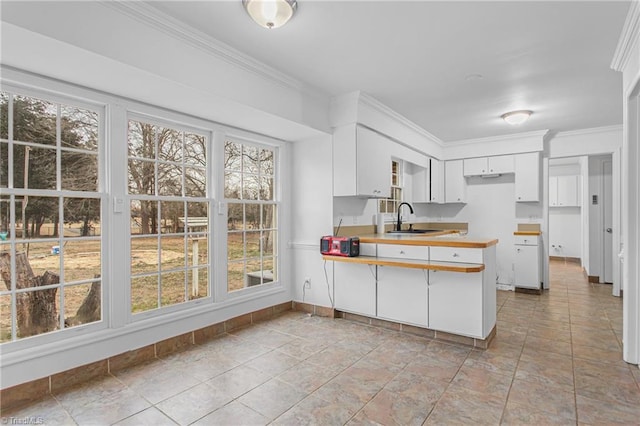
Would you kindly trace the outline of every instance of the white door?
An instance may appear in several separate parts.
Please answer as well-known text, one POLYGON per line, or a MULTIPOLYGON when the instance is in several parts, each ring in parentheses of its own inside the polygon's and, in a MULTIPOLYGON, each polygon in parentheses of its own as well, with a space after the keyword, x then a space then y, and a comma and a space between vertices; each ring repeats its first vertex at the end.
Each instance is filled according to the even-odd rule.
POLYGON ((608 160, 603 162, 603 192, 602 196, 603 208, 603 247, 602 251, 603 255, 603 272, 604 282, 609 283, 613 283, 613 244, 612 239, 613 235, 612 222, 612 161, 608 160))

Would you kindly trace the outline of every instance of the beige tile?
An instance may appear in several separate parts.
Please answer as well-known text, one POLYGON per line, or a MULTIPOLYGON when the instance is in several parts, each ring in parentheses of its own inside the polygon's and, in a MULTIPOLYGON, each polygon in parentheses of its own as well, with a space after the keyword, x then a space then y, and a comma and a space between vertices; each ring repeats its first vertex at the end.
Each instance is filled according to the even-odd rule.
POLYGON ((194 344, 201 344, 207 342, 216 337, 219 336, 225 332, 225 323, 218 323, 194 331, 194 344))
POLYGON ((229 331, 251 324, 251 313, 239 316, 226 321, 225 322, 225 331, 229 331))
POLYGON ((523 353, 519 361, 515 376, 516 378, 545 385, 560 387, 566 391, 574 392, 574 386, 573 363, 571 357, 549 353, 543 356, 536 352, 532 353, 523 353))
POLYGON ((247 426, 260 426, 268 424, 271 420, 239 402, 235 401, 213 412, 192 424, 195 426, 228 425, 232 425, 240 423, 247 426))
POLYGON ((78 407, 74 407, 68 410, 76 423, 80 425, 99 424, 110 424, 115 423, 133 415, 150 407, 150 403, 130 389, 125 389, 119 392, 113 393, 103 398, 78 407))
POLYGON ((245 365, 240 365, 208 381, 206 383, 217 389, 225 392, 234 399, 246 393, 270 379, 270 376, 245 365))
POLYGON ((540 403, 533 403, 520 404, 509 400, 506 406, 501 423, 501 425, 511 425, 515 426, 528 425, 556 425, 563 426, 574 423, 565 418, 543 411, 540 403))
POLYGON ((277 375, 299 364, 301 361, 294 357, 276 351, 272 351, 259 356, 247 362, 245 365, 254 369, 262 372, 272 377, 277 375))
POLYGON ((381 386, 374 382, 362 382, 353 377, 340 374, 330 381, 315 391, 314 395, 332 404, 340 404, 346 408, 352 415, 357 412, 381 390, 381 386))
POLYGON ((479 369, 466 366, 462 366, 452 381, 453 384, 478 392, 485 393, 502 397, 506 399, 508 393, 512 382, 512 376, 489 371, 484 369, 479 369))
POLYGON ((151 407, 144 410, 114 424, 114 426, 175 426, 177 424, 155 407, 151 407))
POLYGON ((509 393, 508 400, 511 402, 522 405, 530 404, 534 401, 539 409, 544 412, 570 421, 576 421, 576 414, 575 397, 573 392, 568 392, 563 388, 537 382, 533 382, 515 377, 509 393))
POLYGON ((193 345, 193 333, 186 333, 181 335, 170 338, 156 343, 156 354, 158 357, 162 357, 177 351, 186 349, 193 345))
POLYGON ((571 356, 572 354, 571 342, 567 342, 549 339, 541 338, 530 335, 528 335, 525 344, 524 348, 533 350, 541 352, 549 352, 558 354, 571 356))
POLYGON ((450 361, 446 358, 421 354, 414 357, 406 366, 405 371, 419 374, 434 379, 450 381, 457 373, 460 367, 459 363, 450 361))
POLYGON ((0 419, 3 424, 20 424, 16 422, 11 423, 12 419, 20 420, 31 421, 31 424, 58 425, 73 425, 74 422, 70 415, 55 398, 48 396, 38 401, 34 402, 27 406, 5 409, 3 408, 1 412, 2 418, 0 419))
POLYGON ((492 395, 475 392, 460 386, 450 386, 445 392, 432 411, 425 423, 426 425, 453 424, 498 424, 500 420, 506 402, 504 398, 492 395))
POLYGON ((300 390, 284 382, 277 379, 273 379, 257 387, 240 397, 238 401, 271 420, 276 418, 307 396, 307 393, 300 390))
POLYGON ((421 425, 427 417, 432 409, 433 405, 426 405, 406 396, 383 389, 368 403, 356 417, 355 421, 371 422, 375 424, 388 425, 421 425))
POLYGON ((583 424, 638 424, 638 419, 640 419, 640 404, 630 404, 623 401, 612 402, 589 398, 582 395, 577 395, 576 399, 577 403, 578 417, 579 421, 583 424))
POLYGON ((224 391, 204 383, 202 383, 186 390, 157 404, 156 407, 180 425, 187 425, 207 415, 230 402, 233 398, 229 394, 224 391))
POLYGON ((38 401, 48 396, 50 389, 50 382, 48 377, 47 377, 0 390, 0 409, 3 411, 16 407, 21 407, 38 401))
POLYGON ((125 368, 133 366, 151 360, 155 358, 155 345, 149 345, 144 347, 126 352, 109 358, 109 372, 115 372, 125 368))
POLYGON ((339 403, 330 403, 316 396, 312 395, 303 400, 287 411, 273 422, 274 425, 281 425, 285 426, 292 425, 341 425, 346 423, 352 415, 348 409, 339 403))
POLYGON ((51 392, 54 393, 66 388, 95 379, 106 376, 108 373, 108 362, 106 359, 104 360, 81 366, 61 373, 55 374, 51 376, 51 392))

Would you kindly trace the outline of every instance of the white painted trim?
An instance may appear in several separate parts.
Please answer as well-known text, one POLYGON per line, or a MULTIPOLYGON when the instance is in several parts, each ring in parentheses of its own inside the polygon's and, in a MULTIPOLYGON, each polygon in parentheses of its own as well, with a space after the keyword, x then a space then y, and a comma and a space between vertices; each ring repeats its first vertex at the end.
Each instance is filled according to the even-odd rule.
POLYGON ((116 0, 112 1, 100 2, 100 4, 132 18, 143 24, 153 28, 194 47, 207 54, 212 55, 242 69, 253 73, 287 88, 297 90, 309 95, 323 98, 327 96, 317 89, 243 53, 232 47, 200 31, 195 29, 147 4, 139 1, 116 0))
POLYGON ((622 172, 622 148, 618 147, 612 154, 612 170, 617 170, 619 173, 612 173, 612 203, 613 207, 612 216, 612 226, 614 230, 612 239, 613 259, 612 265, 613 269, 613 287, 612 292, 613 296, 620 297, 620 292, 622 285, 622 266, 619 260, 618 255, 621 249, 622 239, 622 222, 621 218, 622 210, 621 206, 622 186, 621 182, 622 172))
POLYGON ((445 143, 447 147, 460 146, 474 144, 484 144, 492 142, 505 141, 513 141, 514 139, 537 138, 542 138, 549 132, 548 128, 543 130, 540 130, 527 132, 503 135, 480 138, 476 138, 449 142, 445 143))
POLYGON ((614 70, 622 72, 626 66, 633 50, 634 50, 640 38, 640 3, 636 0, 631 2, 623 28, 610 66, 614 70))
POLYGON ((622 131, 624 125, 620 124, 615 125, 604 126, 593 128, 581 129, 569 131, 565 131, 556 133, 553 139, 565 137, 591 135, 595 134, 613 132, 618 131, 622 131))

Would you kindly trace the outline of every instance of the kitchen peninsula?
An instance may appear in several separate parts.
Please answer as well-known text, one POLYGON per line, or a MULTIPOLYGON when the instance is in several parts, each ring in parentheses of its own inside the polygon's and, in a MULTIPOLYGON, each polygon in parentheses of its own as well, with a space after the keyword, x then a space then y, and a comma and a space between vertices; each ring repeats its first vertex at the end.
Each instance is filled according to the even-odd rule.
POLYGON ((335 308, 347 318, 353 314, 373 320, 379 320, 420 329, 424 335, 486 348, 495 334, 496 312, 496 265, 495 250, 498 240, 448 231, 442 231, 426 234, 360 234, 360 257, 323 256, 324 260, 334 261, 334 288, 335 308))

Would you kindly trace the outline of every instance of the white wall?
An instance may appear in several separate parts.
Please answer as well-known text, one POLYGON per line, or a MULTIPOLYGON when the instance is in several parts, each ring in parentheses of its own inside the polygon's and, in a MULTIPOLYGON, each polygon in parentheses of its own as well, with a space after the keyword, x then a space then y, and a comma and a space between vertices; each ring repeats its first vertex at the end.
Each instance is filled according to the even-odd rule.
POLYGON ((333 199, 332 194, 333 186, 331 177, 332 173, 332 145, 331 136, 325 136, 295 143, 292 148, 292 175, 295 177, 292 182, 292 198, 294 202, 292 208, 293 228, 291 245, 293 266, 292 277, 292 294, 294 300, 327 307, 331 307, 330 293, 333 298, 333 283, 332 262, 323 262, 320 252, 319 241, 322 236, 332 234, 332 211, 333 199), (306 278, 311 279, 311 288, 303 291, 303 283, 306 278))
POLYGON ((604 198, 603 195, 603 161, 611 161, 611 154, 604 156, 593 156, 589 157, 589 170, 588 187, 589 199, 586 205, 588 204, 590 221, 589 226, 589 237, 592 244, 590 244, 590 259, 588 271, 589 275, 603 278, 601 268, 603 252, 603 233, 602 235, 603 207, 602 202, 604 198), (591 199, 595 194, 598 198, 598 205, 591 204, 591 199))

